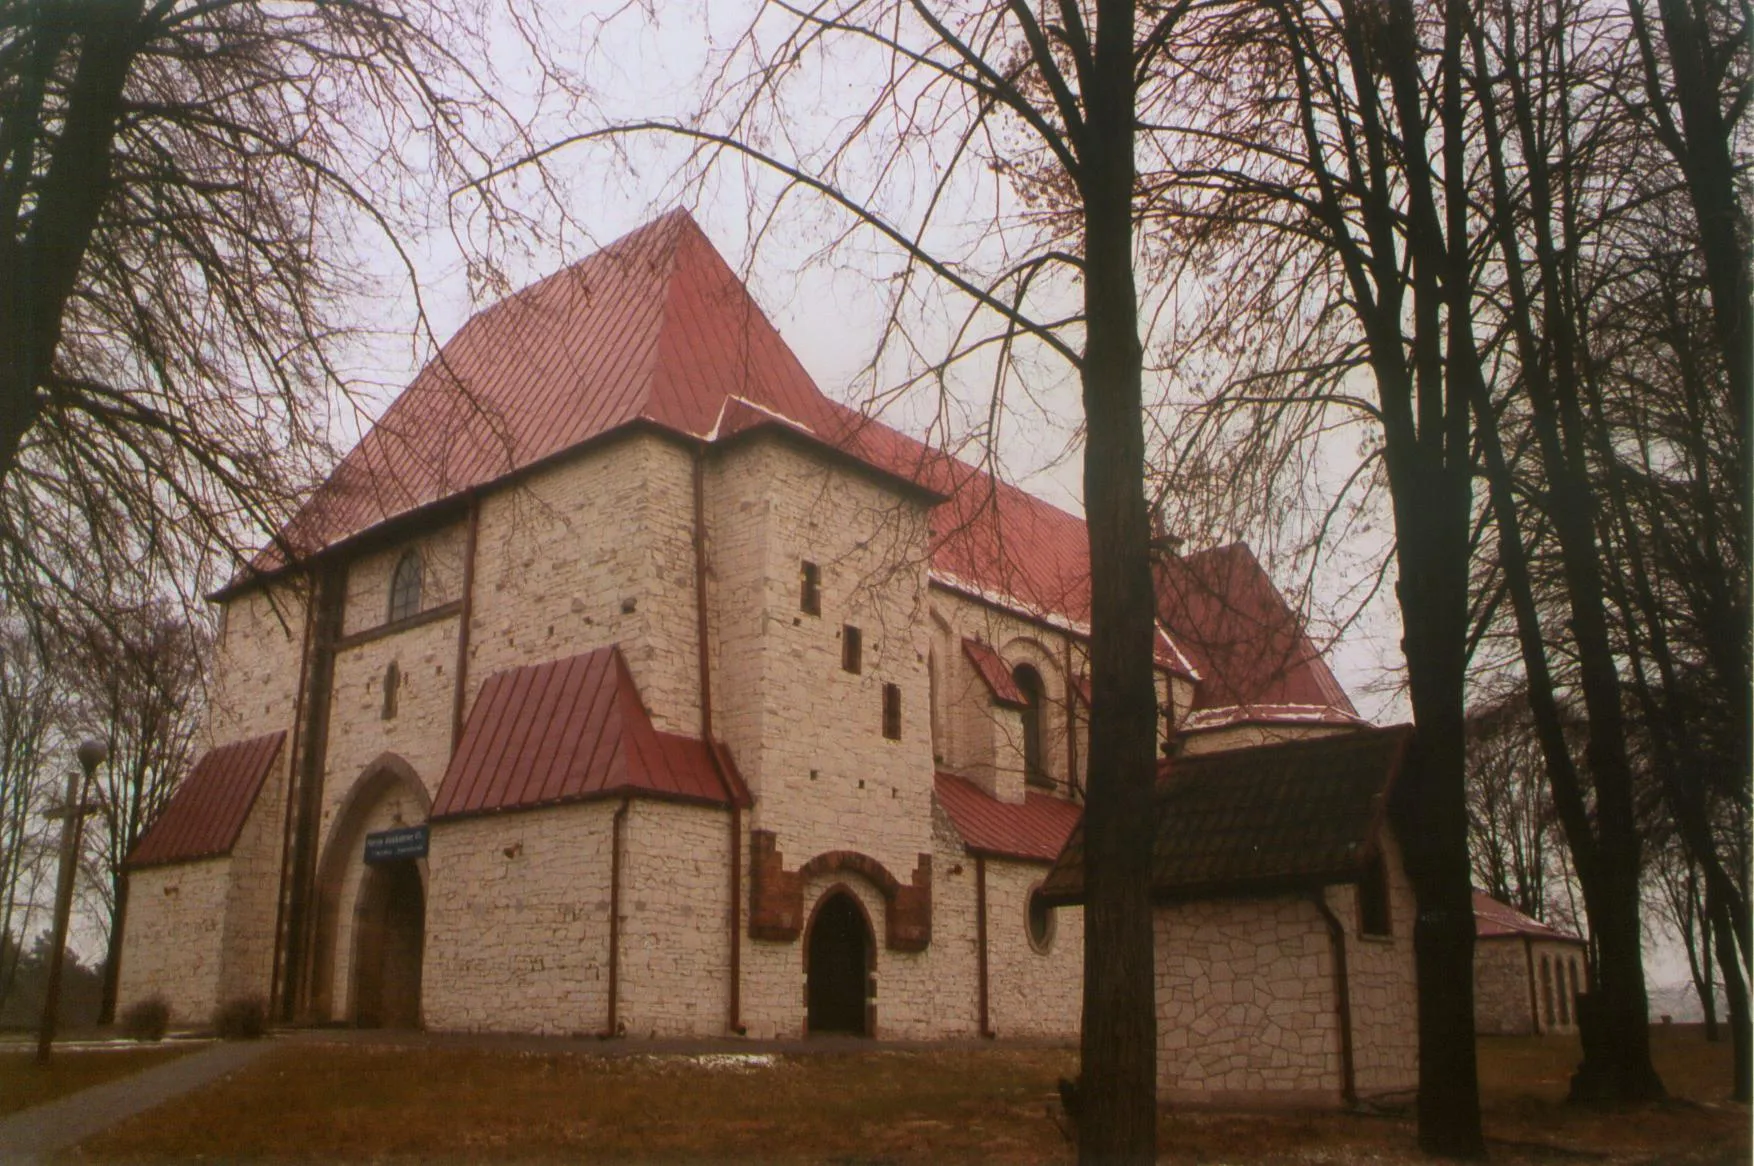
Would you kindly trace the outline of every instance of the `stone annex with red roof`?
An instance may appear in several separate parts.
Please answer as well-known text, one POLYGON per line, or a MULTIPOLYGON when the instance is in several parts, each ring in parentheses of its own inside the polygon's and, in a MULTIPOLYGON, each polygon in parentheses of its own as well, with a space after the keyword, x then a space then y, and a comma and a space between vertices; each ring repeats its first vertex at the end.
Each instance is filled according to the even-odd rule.
MULTIPOLYGON (((788 1037, 835 1029, 880 1038, 1071 1036, 1079 1029, 1083 954, 1076 837, 1087 746, 1088 557, 1083 521, 830 400, 817 387, 691 217, 678 211, 478 314, 441 350, 249 569, 213 597, 222 607, 205 754, 131 857, 120 1005, 162 995, 179 1022, 202 1023, 224 1002, 260 996, 283 1021, 591 1035, 788 1037)), ((1161 559, 1158 680, 1169 758, 1163 789, 1197 799, 1198 838, 1164 827, 1159 836, 1159 1023, 1165 1093, 1194 1100, 1324 1102, 1411 1089, 1415 1078, 1410 895, 1382 809, 1401 738, 1366 726, 1247 547, 1237 545, 1161 559)))

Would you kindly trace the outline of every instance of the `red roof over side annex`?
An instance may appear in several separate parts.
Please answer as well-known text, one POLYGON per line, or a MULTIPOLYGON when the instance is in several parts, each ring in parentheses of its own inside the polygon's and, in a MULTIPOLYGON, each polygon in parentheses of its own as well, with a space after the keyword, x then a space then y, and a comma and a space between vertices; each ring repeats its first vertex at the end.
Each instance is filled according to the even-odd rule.
POLYGON ((610 646, 576 656, 505 670, 488 677, 479 691, 431 810, 433 820, 628 795, 726 806, 747 801, 727 752, 714 753, 699 739, 655 730, 619 648, 610 646))
POLYGON ((220 857, 230 853, 284 742, 284 730, 255 738, 226 744, 207 751, 180 785, 167 806, 129 854, 124 865, 130 869, 220 857))
POLYGON ((971 853, 1051 863, 1058 855, 1082 816, 1082 806, 1035 791, 1027 791, 1023 803, 1007 803, 994 798, 971 781, 939 771, 935 784, 937 799, 971 853))
POLYGON ((1477 938, 1526 937, 1551 941, 1580 944, 1584 942, 1581 938, 1555 929, 1494 898, 1485 892, 1477 889, 1473 891, 1473 909, 1475 917, 1477 938))

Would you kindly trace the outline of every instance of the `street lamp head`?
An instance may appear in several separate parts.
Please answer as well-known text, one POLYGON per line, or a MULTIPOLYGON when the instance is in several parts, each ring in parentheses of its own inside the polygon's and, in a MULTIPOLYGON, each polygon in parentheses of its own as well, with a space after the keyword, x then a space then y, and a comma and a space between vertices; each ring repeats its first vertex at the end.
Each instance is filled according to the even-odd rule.
POLYGON ((77 758, 88 777, 108 758, 108 745, 102 738, 88 738, 79 744, 76 751, 77 758))

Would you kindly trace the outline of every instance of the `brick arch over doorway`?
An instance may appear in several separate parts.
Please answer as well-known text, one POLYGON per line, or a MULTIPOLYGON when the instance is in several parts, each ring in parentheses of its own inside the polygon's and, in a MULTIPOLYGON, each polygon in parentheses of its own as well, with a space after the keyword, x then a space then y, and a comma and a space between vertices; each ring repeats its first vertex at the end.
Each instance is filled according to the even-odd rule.
POLYGON ((817 855, 795 871, 787 871, 773 831, 757 830, 751 832, 749 935, 753 938, 789 942, 798 939, 804 923, 803 889, 807 880, 818 875, 845 872, 861 875, 882 895, 885 905, 885 946, 894 951, 923 952, 931 942, 931 854, 921 852, 909 883, 903 885, 880 861, 856 851, 836 850, 817 855))
MULTIPOLYGON (((377 901, 386 892, 379 879, 368 879, 363 858, 364 837, 380 810, 394 798, 402 803, 401 826, 426 824, 432 801, 416 770, 400 755, 385 752, 364 767, 336 809, 323 848, 316 879, 316 931, 307 983, 311 984, 306 1016, 315 1021, 354 1020, 357 924, 356 915, 365 897, 377 901)), ((396 878, 400 897, 418 894, 423 909, 427 872, 425 858, 410 862, 410 877, 396 878)))

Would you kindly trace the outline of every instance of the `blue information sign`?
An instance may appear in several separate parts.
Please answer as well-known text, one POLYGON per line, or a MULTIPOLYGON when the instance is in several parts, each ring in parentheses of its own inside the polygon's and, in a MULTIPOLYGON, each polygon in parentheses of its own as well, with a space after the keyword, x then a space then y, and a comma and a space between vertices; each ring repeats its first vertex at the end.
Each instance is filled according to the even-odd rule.
POLYGON ((425 857, 428 852, 428 825, 419 825, 369 833, 365 836, 364 851, 364 861, 369 864, 383 863, 400 860, 425 857))

